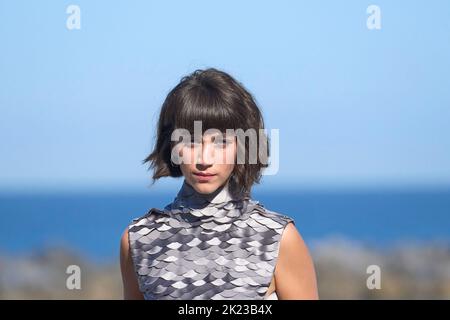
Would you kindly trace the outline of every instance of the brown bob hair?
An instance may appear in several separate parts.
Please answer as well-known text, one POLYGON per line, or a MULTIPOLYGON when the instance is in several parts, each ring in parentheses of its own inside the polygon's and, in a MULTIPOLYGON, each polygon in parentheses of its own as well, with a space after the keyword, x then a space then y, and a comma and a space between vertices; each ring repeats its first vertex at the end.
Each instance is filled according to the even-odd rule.
POLYGON ((161 108, 157 128, 156 143, 152 152, 143 160, 143 164, 149 163, 149 170, 153 170, 152 185, 158 179, 164 177, 178 177, 183 176, 180 167, 171 162, 171 149, 173 145, 171 139, 172 133, 175 129, 182 128, 194 133, 194 121, 202 120, 202 134, 208 129, 215 128, 225 133, 226 129, 243 130, 254 129, 257 133, 257 151, 264 145, 264 154, 259 154, 256 163, 249 163, 249 142, 246 138, 244 144, 238 143, 238 148, 245 148, 245 163, 241 164, 235 162, 234 168, 229 180, 230 190, 234 193, 242 193, 250 196, 252 184, 260 182, 263 168, 267 167, 267 161, 269 154, 269 147, 268 138, 264 131, 264 123, 262 115, 252 94, 240 83, 227 73, 213 68, 203 70, 197 70, 183 78, 168 94, 161 108))

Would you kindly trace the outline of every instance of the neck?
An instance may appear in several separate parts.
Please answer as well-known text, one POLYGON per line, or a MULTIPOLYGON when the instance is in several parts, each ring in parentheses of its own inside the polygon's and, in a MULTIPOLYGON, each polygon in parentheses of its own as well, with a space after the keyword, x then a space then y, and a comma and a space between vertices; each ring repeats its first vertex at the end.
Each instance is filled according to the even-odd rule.
POLYGON ((232 195, 230 191, 229 180, 214 191, 206 194, 196 191, 185 179, 177 197, 183 200, 187 200, 192 205, 199 205, 218 204, 226 202, 239 200, 241 197, 237 197, 232 195))
POLYGON ((243 207, 246 197, 241 195, 237 197, 232 195, 229 189, 229 184, 228 182, 218 188, 213 193, 203 194, 197 191, 185 180, 184 180, 183 184, 170 208, 183 212, 183 217, 190 218, 192 215, 203 219, 209 217, 223 217, 226 215, 238 215, 239 213, 238 209, 243 207))

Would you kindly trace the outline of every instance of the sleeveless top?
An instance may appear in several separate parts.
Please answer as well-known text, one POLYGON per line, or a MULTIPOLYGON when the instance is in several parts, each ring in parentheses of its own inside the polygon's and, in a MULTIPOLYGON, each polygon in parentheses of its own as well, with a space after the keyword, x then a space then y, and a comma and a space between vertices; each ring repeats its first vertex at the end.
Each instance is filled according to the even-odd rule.
POLYGON ((181 299, 185 300, 206 299, 277 299, 276 293, 266 296, 274 272, 279 251, 281 236, 287 224, 294 221, 291 217, 267 210, 262 204, 248 196, 231 196, 228 183, 209 194, 201 194, 184 180, 182 186, 173 202, 165 206, 163 210, 152 208, 144 216, 134 219, 128 227, 130 251, 140 290, 146 299, 181 299))

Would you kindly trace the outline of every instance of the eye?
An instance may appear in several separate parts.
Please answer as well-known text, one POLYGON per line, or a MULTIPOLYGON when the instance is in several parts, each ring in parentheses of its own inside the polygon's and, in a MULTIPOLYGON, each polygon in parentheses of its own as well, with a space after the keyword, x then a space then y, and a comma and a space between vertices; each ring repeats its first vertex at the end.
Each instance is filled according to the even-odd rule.
POLYGON ((215 144, 219 146, 226 146, 230 144, 232 142, 228 139, 219 139, 213 142, 215 143, 215 144))
POLYGON ((189 146, 193 148, 194 147, 198 147, 201 143, 193 138, 192 137, 191 143, 190 141, 189 146))

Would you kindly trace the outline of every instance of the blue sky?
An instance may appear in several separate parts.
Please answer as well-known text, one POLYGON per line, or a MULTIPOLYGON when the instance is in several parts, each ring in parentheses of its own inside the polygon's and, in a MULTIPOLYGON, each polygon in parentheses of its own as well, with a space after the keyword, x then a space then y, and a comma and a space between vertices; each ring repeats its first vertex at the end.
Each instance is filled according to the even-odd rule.
POLYGON ((0 1, 0 188, 5 190, 33 188, 59 189, 64 188, 130 188, 144 190, 151 175, 141 163, 151 148, 159 108, 169 90, 186 74, 198 68, 215 67, 231 73, 254 94, 263 112, 267 127, 280 129, 280 170, 278 175, 263 178, 272 185, 319 186, 439 185, 450 183, 450 18, 450 1, 421 2, 399 1, 223 1, 219 3, 208 1, 0 1), (71 4, 79 5, 81 12, 81 30, 66 29, 66 7, 71 4), (381 8, 381 30, 368 30, 366 9, 372 3, 381 8))

